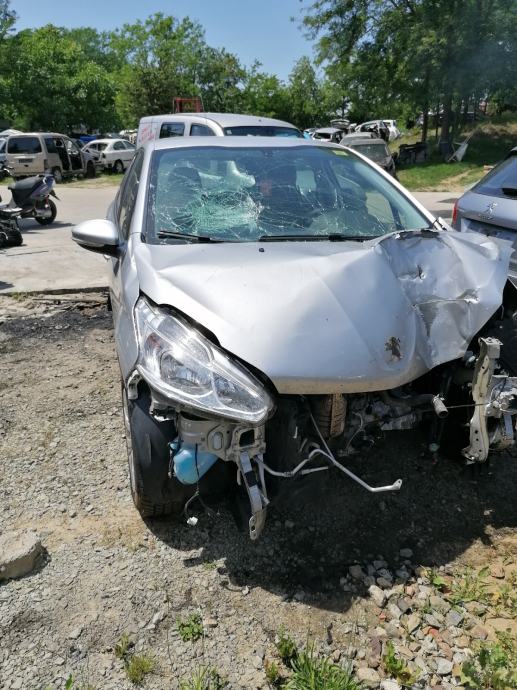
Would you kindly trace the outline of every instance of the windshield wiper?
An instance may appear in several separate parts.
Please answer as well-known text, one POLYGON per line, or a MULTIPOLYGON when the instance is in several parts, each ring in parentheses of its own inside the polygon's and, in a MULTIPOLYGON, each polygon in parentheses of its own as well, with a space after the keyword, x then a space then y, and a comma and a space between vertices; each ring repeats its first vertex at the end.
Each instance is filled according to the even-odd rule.
POLYGON ((181 232, 177 232, 166 230, 161 230, 157 232, 157 237, 161 238, 184 239, 188 241, 203 243, 218 243, 223 242, 223 240, 215 239, 209 236, 190 234, 181 232))
POLYGON ((297 234, 275 235, 263 235, 258 238, 258 241, 272 242, 285 241, 311 241, 315 240, 324 241, 360 241, 373 239, 381 236, 379 235, 349 235, 338 233, 331 233, 329 234, 297 234))

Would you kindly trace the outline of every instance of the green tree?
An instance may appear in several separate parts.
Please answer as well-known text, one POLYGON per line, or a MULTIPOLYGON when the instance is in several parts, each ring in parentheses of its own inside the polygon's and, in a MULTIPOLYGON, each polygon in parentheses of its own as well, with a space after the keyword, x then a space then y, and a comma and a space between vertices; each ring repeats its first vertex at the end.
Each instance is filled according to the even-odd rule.
POLYGON ((290 120, 302 129, 323 123, 327 119, 326 104, 322 88, 310 59, 302 56, 295 64, 290 74, 287 89, 290 112, 290 120))
POLYGON ((268 117, 275 117, 281 119, 288 120, 291 115, 288 92, 285 86, 276 76, 260 71, 261 63, 256 60, 248 72, 242 94, 243 100, 243 112, 268 117))

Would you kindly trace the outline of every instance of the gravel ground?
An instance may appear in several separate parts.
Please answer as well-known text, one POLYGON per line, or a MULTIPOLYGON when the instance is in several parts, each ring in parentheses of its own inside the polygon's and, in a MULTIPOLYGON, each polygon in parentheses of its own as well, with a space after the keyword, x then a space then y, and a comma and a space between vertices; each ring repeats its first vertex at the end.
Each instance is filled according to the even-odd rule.
POLYGON ((459 686, 458 668, 482 639, 492 640, 496 629, 515 629, 516 601, 496 595, 505 586, 515 593, 517 573, 517 461, 508 456, 497 457, 488 467, 466 469, 445 459, 433 466, 418 435, 406 432, 388 434, 384 444, 350 466, 375 484, 404 478, 401 493, 373 496, 335 474, 293 498, 290 506, 272 508, 263 538, 255 545, 239 532, 224 504, 211 516, 196 508, 197 526, 167 520, 143 522, 133 507, 129 493, 118 374, 109 312, 102 292, 61 296, 0 297, 0 531, 34 530, 46 551, 31 574, 0 584, 0 689, 38 690, 63 688, 70 673, 77 679, 76 687, 121 690, 132 688, 123 661, 115 655, 115 646, 125 632, 134 644, 132 654, 151 656, 155 667, 142 683, 149 689, 175 688, 200 666, 216 667, 232 688, 266 688, 266 662, 276 658, 275 638, 283 625, 301 646, 309 638, 337 663, 352 657, 355 671, 368 687, 378 687, 389 674, 382 662, 388 638, 418 677, 418 688, 459 686), (176 619, 200 614, 205 634, 197 641, 181 641, 176 619), (450 601, 469 576, 476 583, 471 601, 450 601), (491 572, 474 575, 488 563, 491 572))

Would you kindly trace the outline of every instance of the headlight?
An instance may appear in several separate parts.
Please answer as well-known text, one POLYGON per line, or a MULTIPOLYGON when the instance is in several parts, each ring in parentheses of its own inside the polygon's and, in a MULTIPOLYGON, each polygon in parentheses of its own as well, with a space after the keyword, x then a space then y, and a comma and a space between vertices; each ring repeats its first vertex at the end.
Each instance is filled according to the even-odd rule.
POLYGON ((264 422, 274 405, 272 398, 261 384, 241 365, 230 358, 201 334, 181 320, 164 311, 149 305, 145 299, 140 298, 135 308, 135 314, 139 340, 139 359, 137 367, 141 375, 155 390, 181 405, 214 415, 258 425, 264 422))

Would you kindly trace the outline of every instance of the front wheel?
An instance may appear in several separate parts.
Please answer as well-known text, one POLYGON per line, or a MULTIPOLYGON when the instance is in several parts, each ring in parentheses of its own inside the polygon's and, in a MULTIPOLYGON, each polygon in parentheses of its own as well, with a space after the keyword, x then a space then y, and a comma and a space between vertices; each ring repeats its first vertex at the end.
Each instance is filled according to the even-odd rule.
POLYGON ((18 228, 12 227, 4 227, 0 226, 0 248, 20 246, 23 244, 23 237, 21 232, 18 228))
MULTIPOLYGON (((49 198, 48 203, 51 210, 51 217, 44 217, 36 215, 35 218, 39 224, 44 226, 49 225, 53 223, 56 217, 57 213, 57 208, 54 202, 49 198)), ((37 209, 36 212, 37 214, 37 209)))
POLYGON ((124 171, 124 166, 122 161, 121 160, 117 160, 114 165, 113 168, 114 173, 118 174, 122 174, 124 171))
POLYGON ((169 476, 170 453, 169 444, 176 436, 176 429, 174 423, 170 421, 158 422, 149 412, 150 396, 147 391, 142 391, 137 400, 128 400, 126 387, 122 383, 122 398, 129 467, 130 486, 134 504, 143 517, 155 517, 173 514, 180 514, 188 497, 193 491, 169 476))
POLYGON ((51 172, 54 178, 56 183, 62 183, 63 179, 63 175, 61 169, 58 167, 54 167, 51 172))
POLYGON ((92 161, 88 161, 86 168, 86 178, 94 178, 95 176, 95 167, 92 161))

